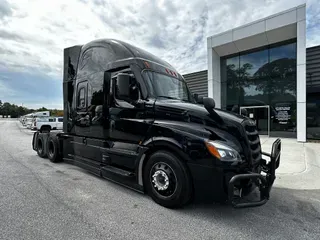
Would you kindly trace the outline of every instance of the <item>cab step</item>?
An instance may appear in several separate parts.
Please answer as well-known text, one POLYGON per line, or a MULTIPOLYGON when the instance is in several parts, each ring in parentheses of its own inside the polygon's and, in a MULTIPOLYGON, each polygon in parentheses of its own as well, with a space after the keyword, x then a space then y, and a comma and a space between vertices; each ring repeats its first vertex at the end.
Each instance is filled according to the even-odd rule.
POLYGON ((142 186, 137 183, 137 178, 135 173, 125 170, 113 166, 107 165, 109 166, 105 166, 101 167, 101 176, 106 179, 110 180, 117 183, 134 190, 143 193, 144 191, 143 186, 142 186))
POLYGON ((114 174, 124 177, 133 177, 136 175, 132 172, 128 171, 112 166, 105 166, 101 168, 101 171, 106 173, 106 174, 110 173, 108 174, 114 174))

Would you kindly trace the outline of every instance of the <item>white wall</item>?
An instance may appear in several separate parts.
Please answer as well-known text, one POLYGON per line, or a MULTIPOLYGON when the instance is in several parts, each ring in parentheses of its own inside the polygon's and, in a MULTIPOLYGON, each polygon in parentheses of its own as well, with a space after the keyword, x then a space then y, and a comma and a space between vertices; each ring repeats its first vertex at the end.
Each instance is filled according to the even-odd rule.
POLYGON ((208 76, 208 97, 210 97, 214 99, 217 108, 221 108, 221 87, 220 66, 220 56, 211 48, 212 49, 208 49, 208 76))
POLYGON ((305 6, 297 9, 297 69, 297 140, 301 142, 306 142, 306 11, 305 6))

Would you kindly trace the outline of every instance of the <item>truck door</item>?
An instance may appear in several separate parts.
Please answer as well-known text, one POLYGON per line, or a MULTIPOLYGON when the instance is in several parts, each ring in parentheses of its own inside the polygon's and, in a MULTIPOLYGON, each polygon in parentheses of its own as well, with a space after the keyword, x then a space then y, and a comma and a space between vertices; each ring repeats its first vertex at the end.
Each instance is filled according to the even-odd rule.
MULTIPOLYGON (((135 162, 137 158, 137 150, 140 142, 143 141, 151 124, 151 121, 146 121, 145 116, 146 111, 143 106, 139 106, 138 102, 140 97, 140 91, 139 87, 137 91, 138 99, 134 101, 125 101, 118 98, 117 94, 112 94, 114 95, 113 99, 110 103, 109 112, 109 132, 108 136, 110 141, 111 141, 109 154, 112 164, 129 169, 135 169, 135 162)), ((116 87, 115 84, 115 80, 118 74, 113 72, 112 77, 111 91, 115 91, 116 87)), ((131 70, 124 71, 124 72, 131 75, 135 78, 131 70)))

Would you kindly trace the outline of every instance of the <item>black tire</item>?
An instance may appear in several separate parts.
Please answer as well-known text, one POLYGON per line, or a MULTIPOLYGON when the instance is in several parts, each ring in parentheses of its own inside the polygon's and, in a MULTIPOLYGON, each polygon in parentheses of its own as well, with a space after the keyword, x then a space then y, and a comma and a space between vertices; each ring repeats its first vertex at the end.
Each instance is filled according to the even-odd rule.
POLYGON ((192 182, 191 177, 185 164, 181 161, 174 155, 166 151, 157 151, 150 156, 146 163, 143 174, 144 181, 144 185, 147 192, 151 197, 154 201, 162 206, 169 208, 179 208, 188 203, 192 196, 192 182))
POLYGON ((42 134, 39 134, 37 140, 37 145, 36 143, 38 157, 39 156, 42 158, 46 158, 47 156, 45 149, 45 148, 44 140, 42 134))
POLYGON ((58 139, 56 136, 49 136, 48 139, 47 143, 48 157, 51 162, 56 163, 61 161, 60 151, 60 147, 58 139))

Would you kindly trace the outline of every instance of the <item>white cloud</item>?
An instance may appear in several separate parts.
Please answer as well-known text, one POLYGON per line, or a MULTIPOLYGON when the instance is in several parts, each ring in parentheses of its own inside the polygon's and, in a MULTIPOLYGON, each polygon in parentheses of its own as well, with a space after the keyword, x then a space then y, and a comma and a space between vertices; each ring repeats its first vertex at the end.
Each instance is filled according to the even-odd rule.
MULTIPOLYGON (((26 1, 12 0, 7 5, 5 0, 0 6, 0 18, 4 15, 0 29, 0 36, 2 45, 0 49, 0 67, 11 68, 20 71, 31 68, 33 70, 38 69, 52 75, 61 77, 62 55, 63 48, 76 44, 82 44, 97 38, 116 38, 142 47, 166 60, 183 73, 200 70, 206 68, 206 37, 295 6, 305 2, 301 0, 289 1, 260 0, 254 1, 250 0, 238 1, 207 1, 195 0, 184 3, 176 0, 114 1, 102 0, 86 1, 68 0, 70 1, 57 0, 53 1, 33 0, 26 1)), ((320 40, 316 33, 320 27, 316 25, 308 38, 311 45, 318 44, 320 40)), ((313 0, 309 3, 316 9, 320 9, 313 0)), ((315 18, 319 15, 317 11, 312 11, 315 18)))

